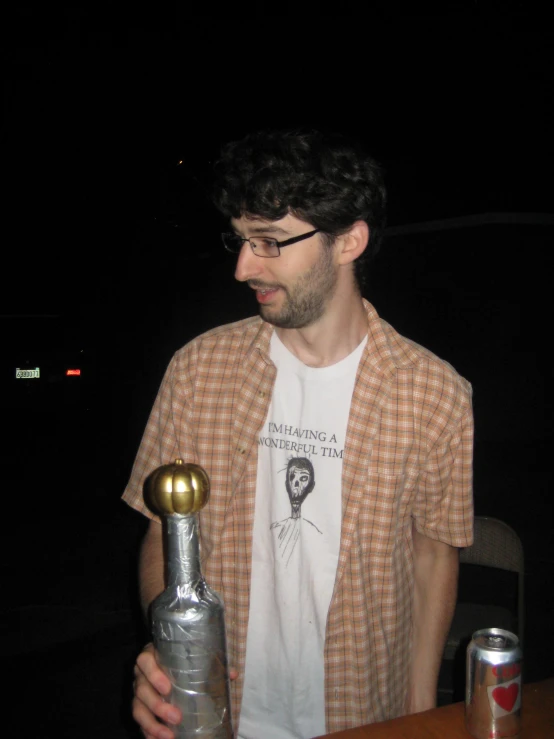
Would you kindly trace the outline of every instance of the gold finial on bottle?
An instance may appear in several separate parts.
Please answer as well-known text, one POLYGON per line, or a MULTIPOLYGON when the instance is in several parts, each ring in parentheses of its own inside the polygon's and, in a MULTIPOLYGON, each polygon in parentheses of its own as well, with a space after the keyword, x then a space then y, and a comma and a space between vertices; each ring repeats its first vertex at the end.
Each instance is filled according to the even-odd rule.
POLYGON ((149 508, 155 513, 161 515, 173 514, 186 515, 195 514, 203 508, 209 500, 210 486, 208 475, 201 466, 191 463, 184 463, 182 459, 176 459, 174 463, 160 466, 149 475, 145 482, 144 489, 144 499, 149 508))

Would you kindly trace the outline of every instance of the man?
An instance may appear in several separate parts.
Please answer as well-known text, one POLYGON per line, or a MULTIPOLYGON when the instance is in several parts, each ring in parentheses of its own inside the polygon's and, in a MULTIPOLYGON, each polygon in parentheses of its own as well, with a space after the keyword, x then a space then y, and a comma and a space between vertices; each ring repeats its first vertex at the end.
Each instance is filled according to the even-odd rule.
MULTIPOLYGON (((151 470, 178 457, 203 465, 213 483, 210 502, 200 515, 202 559, 206 579, 225 601, 235 731, 241 739, 302 739, 434 707, 439 664, 457 596, 458 550, 472 541, 472 417, 470 385, 446 363, 394 331, 361 296, 362 261, 377 249, 384 223, 385 193, 379 166, 342 136, 271 132, 254 134, 224 147, 217 168, 216 205, 230 221, 231 231, 223 236, 225 247, 238 255, 235 277, 254 289, 261 315, 205 333, 177 352, 170 364, 151 414, 124 499, 148 515, 142 500, 142 483, 151 470)), ((133 713, 147 738, 172 736, 159 720, 174 724, 180 716, 162 698, 170 689, 148 646, 137 660, 133 713)), ((163 588, 161 525, 152 519, 139 558, 144 609, 163 588)))

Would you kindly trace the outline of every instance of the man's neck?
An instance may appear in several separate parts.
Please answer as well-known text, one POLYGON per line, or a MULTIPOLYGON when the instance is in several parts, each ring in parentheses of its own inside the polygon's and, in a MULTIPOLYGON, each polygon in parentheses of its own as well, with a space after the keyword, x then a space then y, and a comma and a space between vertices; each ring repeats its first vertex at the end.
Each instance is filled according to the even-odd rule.
POLYGON ((349 301, 342 303, 340 310, 328 311, 317 323, 302 329, 290 329, 276 328, 276 333, 284 345, 301 361, 306 365, 312 367, 323 367, 335 364, 343 359, 353 352, 367 334, 367 315, 360 295, 355 293, 349 301))

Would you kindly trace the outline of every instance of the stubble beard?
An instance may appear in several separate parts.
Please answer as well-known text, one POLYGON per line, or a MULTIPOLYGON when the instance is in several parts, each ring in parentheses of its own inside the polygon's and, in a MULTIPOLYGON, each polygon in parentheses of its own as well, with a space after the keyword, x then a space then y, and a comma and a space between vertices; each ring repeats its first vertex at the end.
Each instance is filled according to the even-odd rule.
POLYGON ((285 292, 285 299, 281 308, 277 313, 271 306, 260 305, 260 314, 265 321, 279 328, 290 329, 298 329, 305 328, 315 323, 323 316, 327 304, 334 294, 337 284, 338 278, 333 262, 331 248, 323 247, 322 256, 310 269, 298 277, 294 285, 288 288, 281 285, 277 285, 285 292))

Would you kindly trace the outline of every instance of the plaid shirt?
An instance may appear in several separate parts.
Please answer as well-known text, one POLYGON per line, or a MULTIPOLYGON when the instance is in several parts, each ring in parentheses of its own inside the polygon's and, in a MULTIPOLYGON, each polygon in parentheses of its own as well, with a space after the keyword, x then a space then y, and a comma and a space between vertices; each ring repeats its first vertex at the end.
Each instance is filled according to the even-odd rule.
MULTIPOLYGON (((368 321, 368 342, 359 365, 350 411, 342 474, 342 526, 338 569, 327 621, 324 652, 326 723, 329 732, 392 718, 404 712, 410 660, 413 593, 412 522, 422 534, 460 548, 472 544, 472 470, 473 424, 470 386, 450 365, 399 334, 364 300, 368 321)), ((229 663, 239 670, 239 678, 231 683, 234 725, 238 727, 244 672, 248 620, 258 438, 269 407, 276 371, 268 355, 272 326, 255 317, 210 330, 178 351, 170 362, 143 437, 123 500, 152 518, 141 497, 144 478, 156 467, 179 458, 202 465, 211 479, 211 498, 200 517, 203 571, 208 583, 223 596, 225 602, 229 663)))

